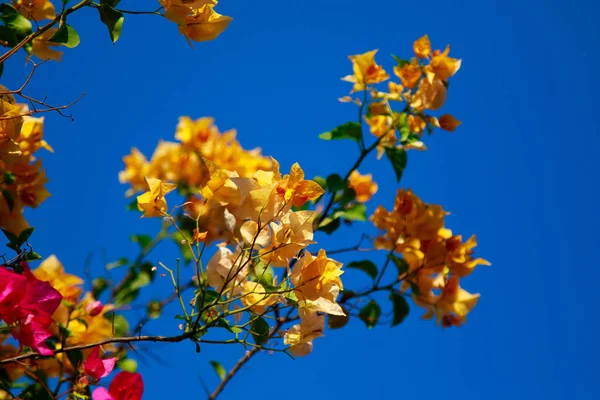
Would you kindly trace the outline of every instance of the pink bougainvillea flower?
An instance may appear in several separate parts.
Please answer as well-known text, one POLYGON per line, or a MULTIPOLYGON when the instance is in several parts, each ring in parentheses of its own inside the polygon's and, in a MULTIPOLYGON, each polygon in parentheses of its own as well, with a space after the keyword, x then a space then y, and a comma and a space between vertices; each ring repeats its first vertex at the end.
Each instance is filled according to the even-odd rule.
POLYGON ((144 386, 142 378, 139 373, 133 373, 122 371, 117 374, 109 386, 108 390, 102 387, 96 388, 92 394, 92 400, 141 400, 144 390, 144 386))
POLYGON ((114 368, 116 362, 116 358, 114 357, 103 359, 99 356, 100 347, 98 346, 94 348, 85 361, 83 365, 85 373, 91 376, 94 380, 98 380, 109 375, 114 368))
POLYGON ((86 306, 86 311, 91 317, 99 315, 103 310, 104 306, 100 301, 96 300, 91 302, 86 306))
POLYGON ((52 316, 60 304, 62 297, 59 292, 50 285, 37 279, 31 272, 26 264, 22 264, 23 274, 19 274, 4 267, 0 267, 0 320, 4 320, 8 325, 13 325, 12 332, 13 337, 19 341, 21 347, 27 346, 43 355, 52 355, 53 351, 45 344, 45 340, 52 336, 49 326, 53 323, 52 316))

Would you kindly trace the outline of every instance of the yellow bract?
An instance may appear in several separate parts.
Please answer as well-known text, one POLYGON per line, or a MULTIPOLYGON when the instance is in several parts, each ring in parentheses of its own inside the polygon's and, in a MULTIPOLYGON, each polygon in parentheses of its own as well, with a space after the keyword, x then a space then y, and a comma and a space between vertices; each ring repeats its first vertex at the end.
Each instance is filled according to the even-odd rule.
POLYGON ((372 174, 361 175, 357 170, 353 170, 349 178, 349 187, 353 189, 356 193, 356 202, 364 203, 370 200, 373 195, 377 192, 378 188, 378 184, 372 181, 372 174))
POLYGON ((413 49, 416 56, 420 58, 427 58, 431 53, 431 44, 428 35, 424 35, 413 43, 413 49))
POLYGON ((65 273, 63 265, 61 263, 55 255, 51 255, 42 262, 33 272, 34 276, 39 280, 47 282, 60 292, 63 297, 63 300, 74 303, 78 301, 82 291, 83 280, 75 275, 65 273))
POLYGON ((18 0, 16 5, 16 9, 24 16, 31 20, 40 21, 46 19, 53 19, 56 15, 55 8, 53 4, 48 0, 18 0))
POLYGON ((151 178, 146 178, 146 182, 148 191, 137 197, 138 210, 145 212, 141 217, 160 217, 165 215, 167 211, 167 204, 164 196, 173 190, 178 186, 174 184, 164 183, 159 179, 151 178))
POLYGON ((373 50, 362 54, 349 56, 349 58, 352 62, 353 66, 353 75, 349 75, 341 79, 355 84, 351 92, 364 91, 367 85, 380 83, 388 79, 390 77, 383 68, 376 64, 374 57, 378 50, 373 50))

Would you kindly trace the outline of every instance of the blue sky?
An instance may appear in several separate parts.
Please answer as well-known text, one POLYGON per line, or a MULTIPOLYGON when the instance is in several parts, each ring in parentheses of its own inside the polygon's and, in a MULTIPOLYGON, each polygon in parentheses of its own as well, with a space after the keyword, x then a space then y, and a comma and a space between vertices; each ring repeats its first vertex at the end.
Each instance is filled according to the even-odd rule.
MULTIPOLYGON (((179 116, 214 116, 221 129, 237 128, 239 139, 246 148, 259 146, 287 167, 298 160, 309 176, 346 171, 352 144, 320 142, 318 134, 355 117, 355 109, 337 102, 351 87, 338 79, 352 71, 347 55, 379 48, 378 61, 391 70, 391 53, 410 57, 412 41, 427 32, 437 49, 451 43, 453 56, 464 59, 460 72, 454 77, 445 110, 464 122, 454 134, 440 131, 427 140, 430 151, 411 154, 403 182, 427 202, 442 204, 451 213, 446 224, 457 233, 478 235, 478 254, 494 263, 465 279, 464 288, 483 295, 464 328, 444 330, 420 319, 418 308, 401 327, 367 330, 359 320, 316 341, 313 354, 297 361, 278 354, 257 356, 227 387, 223 400, 245 396, 277 399, 284 390, 287 398, 444 397, 465 399, 598 398, 600 390, 593 382, 600 354, 594 317, 597 235, 598 168, 593 160, 600 141, 596 117, 600 84, 592 69, 597 64, 598 10, 591 1, 436 1, 420 2, 329 0, 318 2, 265 0, 260 2, 222 0, 218 10, 235 18, 226 32, 214 42, 197 44, 192 51, 171 22, 145 16, 126 18, 121 39, 114 47, 93 9, 69 21, 80 33, 82 45, 66 52, 62 62, 43 65, 31 86, 31 94, 48 95, 56 103, 67 102, 86 91, 84 99, 72 108, 75 123, 49 114, 45 134, 56 153, 43 156, 53 196, 26 217, 36 228, 34 246, 41 255, 57 254, 70 272, 82 274, 87 253, 94 251, 93 274, 101 274, 103 253, 110 260, 135 254, 136 246, 128 242, 129 233, 154 233, 158 224, 125 212, 124 187, 116 180, 122 158, 134 145, 149 155, 160 138, 171 139, 179 116)), ((207 361, 218 358, 228 370, 245 351, 240 347, 204 347, 198 356, 191 343, 156 347, 161 362, 147 358, 139 362, 147 387, 144 399, 176 398, 202 392, 198 375, 214 388, 218 380, 207 361)), ((370 158, 361 172, 372 172, 381 187, 373 202, 390 207, 397 187, 389 164, 370 158)), ((349 230, 319 240, 324 248, 338 248, 355 241, 356 233, 349 230)), ((3 84, 17 87, 24 74, 20 61, 6 66, 3 84)), ((166 319, 148 326, 149 333, 174 333, 176 320, 166 319)), ((153 296, 169 293, 169 283, 161 281, 147 291, 153 296)), ((156 262, 174 255, 166 248, 154 254, 156 262)), ((123 0, 122 8, 138 8, 136 1, 123 0)), ((351 271, 346 276, 351 283, 360 277, 351 271)))

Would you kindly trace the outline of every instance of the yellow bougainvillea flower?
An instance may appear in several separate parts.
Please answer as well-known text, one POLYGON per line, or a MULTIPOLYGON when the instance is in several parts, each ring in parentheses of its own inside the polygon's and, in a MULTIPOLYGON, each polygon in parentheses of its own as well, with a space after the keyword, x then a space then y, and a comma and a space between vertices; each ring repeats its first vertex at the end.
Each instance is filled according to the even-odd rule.
POLYGON ((187 39, 198 42, 205 41, 209 41, 214 39, 222 33, 227 27, 232 19, 231 17, 218 14, 214 9, 214 4, 208 4, 193 10, 191 15, 186 17, 183 24, 179 25, 179 30, 187 39))
POLYGON ((424 35, 413 43, 413 49, 416 56, 420 58, 427 58, 431 53, 431 44, 428 35, 424 35))
POLYGON ((314 243, 313 221, 316 215, 314 211, 303 210, 295 212, 290 211, 283 215, 278 223, 272 222, 270 226, 272 233, 271 243, 260 251, 262 262, 277 267, 287 266, 292 258, 296 257, 299 251, 314 243))
POLYGON ((217 251, 211 258, 207 264, 206 268, 208 284, 215 289, 220 291, 225 286, 234 288, 234 293, 238 292, 242 283, 246 280, 249 274, 249 269, 247 264, 241 255, 241 249, 238 247, 235 252, 226 247, 225 242, 217 246, 217 251))
POLYGON ((434 52, 431 60, 430 65, 437 78, 442 80, 446 80, 453 76, 460 68, 462 60, 448 57, 450 50, 450 46, 447 46, 443 53, 440 53, 438 49, 434 52))
POLYGON ((447 96, 447 89, 442 80, 436 78, 431 82, 427 79, 423 79, 420 83, 419 88, 412 100, 411 105, 415 110, 436 110, 442 107, 446 100, 447 96))
POLYGON ((304 180, 304 172, 298 163, 292 165, 289 175, 285 175, 276 188, 276 192, 284 198, 285 202, 297 207, 303 206, 307 201, 317 199, 324 193, 324 189, 317 183, 311 180, 304 180))
POLYGON ((422 71, 415 58, 410 63, 406 64, 401 67, 397 66, 394 67, 394 72, 397 77, 401 80, 403 86, 408 89, 411 89, 415 87, 421 78, 422 74, 422 71))
POLYGON ((37 117, 23 116, 23 123, 20 134, 17 140, 18 143, 23 155, 29 155, 42 148, 43 148, 53 153, 52 147, 43 139, 44 117, 35 118, 37 117))
POLYGON ((145 180, 147 185, 148 191, 137 197, 138 209, 144 212, 143 217, 160 217, 165 215, 167 211, 167 203, 164 196, 176 188, 176 184, 163 183, 160 179, 152 178, 146 178, 145 180))
POLYGON ((19 12, 25 17, 36 21, 40 21, 46 19, 53 19, 56 15, 55 8, 53 4, 48 0, 18 0, 16 7, 19 12))
POLYGON ((349 75, 341 79, 355 84, 351 92, 356 92, 365 90, 367 85, 380 83, 390 78, 389 76, 383 68, 376 63, 374 57, 378 50, 373 50, 362 54, 349 56, 349 58, 352 62, 353 66, 353 75, 349 75))
POLYGON ((131 154, 123 157, 123 161, 125 165, 125 170, 119 172, 118 178, 121 183, 129 183, 132 187, 128 190, 126 194, 128 197, 145 188, 146 183, 144 178, 148 175, 149 163, 145 156, 136 148, 132 148, 131 154))
MULTIPOLYGON (((0 100, 0 115, 3 119, 0 119, 0 154, 2 154, 4 161, 7 155, 20 155, 21 151, 16 140, 19 136, 23 125, 22 108, 20 105, 12 104, 8 95, 6 97, 0 100)), ((6 89, 2 86, 0 86, 0 90, 6 89)))
POLYGON ((279 300, 279 296, 268 294, 263 286, 257 282, 247 281, 242 286, 242 296, 240 299, 244 307, 249 307, 255 314, 263 314, 268 306, 276 304, 279 300))
POLYGON ((343 288, 342 282, 340 276, 345 272, 341 270, 342 264, 334 260, 327 258, 325 250, 321 249, 316 257, 307 252, 295 265, 290 278, 294 286, 294 290, 299 302, 300 307, 304 306, 314 311, 319 311, 334 315, 345 315, 341 307, 336 302, 337 295, 343 288))
POLYGON ((459 284, 459 278, 455 276, 450 278, 446 285, 442 290, 440 298, 435 305, 436 312, 439 321, 445 315, 451 314, 457 316, 463 323, 468 313, 474 308, 478 301, 480 296, 479 294, 472 294, 461 288, 459 284))
MULTIPOLYGON (((113 324, 111 319, 105 317, 106 314, 114 310, 114 306, 106 304, 99 313, 89 313, 90 305, 96 301, 90 293, 86 293, 70 315, 67 327, 70 333, 67 339, 67 344, 72 345, 95 343, 105 340, 113 336, 113 324)), ((113 344, 108 344, 105 349, 107 351, 113 351, 117 347, 113 344)))
POLYGON ((439 125, 441 128, 447 131, 452 132, 461 124, 461 121, 456 120, 452 115, 448 114, 444 114, 438 119, 439 125))
POLYGON ((324 326, 324 316, 319 316, 318 313, 306 310, 300 309, 299 314, 301 319, 301 323, 293 326, 284 333, 284 344, 290 346, 288 350, 292 355, 300 357, 308 354, 312 351, 313 345, 313 340, 319 337, 323 336, 324 326))
POLYGON ((407 119, 409 126, 410 131, 418 134, 421 135, 426 127, 426 123, 421 117, 417 116, 415 116, 411 114, 412 115, 409 115, 407 119))
POLYGON ((170 20, 179 24, 184 24, 186 17, 190 15, 193 9, 197 9, 205 5, 209 4, 216 5, 218 1, 214 0, 159 0, 160 4, 164 7, 165 11, 165 17, 170 20))
POLYGON ((372 174, 361 175, 357 170, 353 170, 349 178, 349 187, 353 189, 356 193, 356 201, 362 203, 369 201, 373 195, 377 192, 378 188, 378 184, 372 181, 372 174))
POLYGON ((41 35, 33 39, 32 43, 31 54, 36 56, 40 59, 44 61, 51 60, 56 60, 58 63, 61 60, 63 53, 59 51, 52 48, 51 47, 59 46, 60 44, 48 41, 57 30, 56 28, 49 29, 41 35))
POLYGON ((465 243, 462 243, 462 235, 456 235, 447 240, 448 257, 447 258, 448 265, 453 274, 462 277, 469 275, 477 265, 484 265, 488 266, 492 264, 481 258, 472 259, 472 254, 474 253, 473 248, 477 246, 477 242, 475 236, 471 236, 465 243))
POLYGON ((63 297, 64 300, 74 303, 78 301, 82 293, 82 286, 84 281, 80 278, 78 276, 66 273, 62 264, 55 255, 51 255, 43 261, 36 269, 32 271, 35 277, 40 280, 47 282, 57 290, 58 290, 63 297))
POLYGON ((45 189, 44 184, 48 182, 45 172, 41 165, 41 159, 32 164, 30 164, 21 159, 20 162, 15 163, 11 168, 16 177, 16 193, 22 204, 34 208, 38 207, 42 202, 50 196, 50 193, 45 189))

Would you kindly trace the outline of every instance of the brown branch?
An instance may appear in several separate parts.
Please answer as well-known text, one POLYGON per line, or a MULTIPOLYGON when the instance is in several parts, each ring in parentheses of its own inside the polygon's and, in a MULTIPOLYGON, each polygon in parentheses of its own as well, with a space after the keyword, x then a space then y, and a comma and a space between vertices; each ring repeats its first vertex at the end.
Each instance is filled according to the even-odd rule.
MULTIPOLYGON (((99 346, 115 343, 149 342, 163 342, 176 343, 181 342, 192 337, 193 333, 189 332, 175 336, 136 336, 113 338, 98 342, 89 344, 78 345, 55 350, 54 350, 53 355, 78 350, 83 350, 99 346)), ((17 362, 28 359, 38 357, 52 357, 42 355, 36 352, 28 352, 28 353, 6 359, 0 360, 0 365, 17 362)))
MULTIPOLYGON (((236 364, 223 379, 211 394, 208 398, 208 400, 214 400, 221 394, 225 387, 229 382, 244 365, 256 354, 262 349, 262 346, 257 346, 246 352, 246 353, 236 364)), ((278 318, 276 325, 272 328, 267 337, 267 340, 276 335, 278 331, 284 324, 298 318, 289 318, 294 309, 292 308, 284 318, 278 318)))

